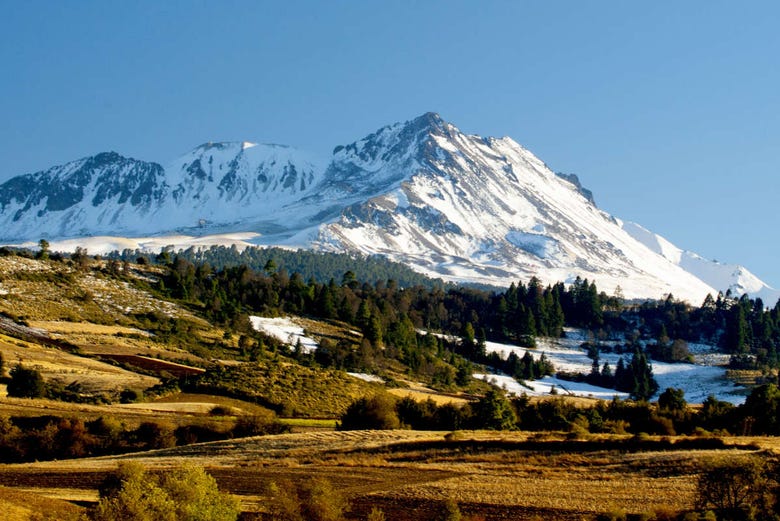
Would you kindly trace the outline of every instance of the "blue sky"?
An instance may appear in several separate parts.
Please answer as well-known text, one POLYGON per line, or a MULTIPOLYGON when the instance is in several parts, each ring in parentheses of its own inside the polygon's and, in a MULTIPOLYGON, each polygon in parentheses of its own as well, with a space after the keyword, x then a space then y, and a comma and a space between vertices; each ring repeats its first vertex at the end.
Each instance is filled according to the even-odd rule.
POLYGON ((0 180, 107 150, 164 164, 205 141, 240 140, 283 143, 326 154, 336 145, 352 142, 384 125, 434 111, 466 132, 515 138, 557 171, 577 173, 604 210, 639 223, 703 257, 743 264, 776 288, 780 283, 777 200, 780 190, 780 2, 672 1, 368 1, 77 1, 69 2, 0 0, 0 61, 4 75, 0 85, 0 152, 3 158, 0 180))

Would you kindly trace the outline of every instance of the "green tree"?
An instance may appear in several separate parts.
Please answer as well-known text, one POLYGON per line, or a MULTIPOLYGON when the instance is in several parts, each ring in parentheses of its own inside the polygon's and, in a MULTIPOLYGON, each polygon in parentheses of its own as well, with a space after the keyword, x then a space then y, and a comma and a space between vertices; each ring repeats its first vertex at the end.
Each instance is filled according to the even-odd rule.
POLYGON ((728 351, 734 353, 742 353, 747 351, 749 347, 748 340, 748 324, 744 307, 741 302, 732 307, 729 311, 726 320, 724 336, 723 335, 724 348, 728 351))
POLYGON ((271 257, 265 264, 263 270, 266 274, 270 276, 272 274, 277 271, 277 266, 274 260, 271 257))
POLYGON ((517 422, 517 417, 511 405, 504 395, 502 391, 494 388, 488 391, 474 406, 474 422, 476 428, 495 430, 506 430, 515 429, 517 422))
POLYGON ((379 430, 396 429, 400 427, 400 421, 397 414, 395 400, 386 394, 378 394, 369 398, 361 398, 352 403, 342 417, 339 426, 339 430, 381 429, 379 430))
POLYGON ((164 476, 161 481, 161 487, 176 504, 176 519, 180 521, 234 521, 240 513, 240 503, 237 498, 219 491, 216 480, 201 467, 193 465, 188 465, 164 476))
POLYGON ((780 389, 774 384, 765 384, 752 390, 745 402, 740 408, 740 412, 744 419, 746 430, 752 431, 744 434, 765 434, 776 435, 780 434, 780 389))
POLYGON ((658 397, 658 404, 659 408, 669 411, 682 411, 686 409, 687 404, 684 398, 684 390, 677 388, 668 388, 658 397))
POLYGON ((101 488, 101 498, 90 517, 95 521, 236 521, 240 512, 240 502, 234 497, 219 491, 215 480, 200 467, 189 465, 160 477, 149 474, 138 462, 121 463, 116 474, 109 477, 101 488))
POLYGON ((174 502, 165 491, 161 489, 155 479, 148 475, 141 464, 134 462, 120 464, 117 474, 111 477, 112 482, 110 486, 104 486, 102 491, 103 495, 90 516, 93 521, 176 521, 176 506, 174 502))
POLYGON ((19 364, 10 370, 10 380, 7 386, 7 394, 12 397, 33 398, 43 397, 45 393, 45 385, 40 372, 34 369, 29 369, 19 364))
POLYGON ((46 239, 40 239, 39 243, 39 250, 36 255, 36 258, 41 259, 48 259, 50 251, 49 252, 50 244, 46 239))
POLYGON ((697 486, 697 499, 696 504, 698 509, 704 509, 713 508, 718 515, 718 519, 733 521, 738 521, 756 519, 770 519, 766 508, 768 487, 765 462, 755 457, 746 457, 737 459, 719 460, 712 462, 700 473, 697 486))

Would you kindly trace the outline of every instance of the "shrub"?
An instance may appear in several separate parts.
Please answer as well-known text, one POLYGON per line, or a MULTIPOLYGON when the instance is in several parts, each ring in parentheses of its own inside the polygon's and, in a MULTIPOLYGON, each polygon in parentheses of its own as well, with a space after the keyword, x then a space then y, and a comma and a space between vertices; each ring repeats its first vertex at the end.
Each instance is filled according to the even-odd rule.
POLYGON ((383 511, 374 507, 371 511, 367 517, 367 521, 386 521, 386 517, 383 511))
POLYGON ((437 518, 437 521, 461 521, 462 515, 457 503, 453 499, 449 499, 444 502, 441 512, 437 518))
POLYGON ((626 513, 621 509, 615 509, 604 513, 597 516, 597 521, 626 521, 627 517, 626 513))
POLYGON ((219 491, 215 480, 201 468, 190 465, 158 478, 146 472, 138 462, 122 463, 116 474, 109 477, 100 488, 101 498, 90 517, 95 521, 123 520, 132 521, 236 521, 240 512, 240 504, 236 498, 219 491))
POLYGON ((10 372, 10 380, 7 386, 7 396, 29 398, 38 398, 44 396, 45 392, 45 385, 42 376, 38 370, 25 368, 21 364, 17 364, 10 372))
POLYGON ((166 492, 176 505, 176 519, 190 521, 235 521, 240 513, 240 504, 237 498, 219 491, 216 480, 202 468, 192 465, 188 465, 164 476, 160 483, 162 489, 166 492))
POLYGON ((347 506, 346 500, 341 494, 334 490, 330 482, 323 478, 314 478, 303 487, 303 498, 302 511, 304 518, 310 521, 340 521, 344 519, 344 512, 347 506))
POLYGON ((134 435, 138 442, 150 449, 158 449, 174 447, 176 444, 176 439, 174 433, 173 428, 167 425, 163 425, 153 422, 143 422, 134 433, 134 435))
MULTIPOLYGON (((344 512, 347 508, 347 503, 344 497, 338 492, 334 490, 330 482, 323 478, 314 478, 298 487, 289 480, 282 481, 278 484, 273 482, 269 487, 269 494, 272 500, 273 519, 280 521, 342 521, 344 517, 344 512)), ((379 521, 384 519, 383 515, 375 520, 379 521)))
POLYGON ((395 401, 389 395, 383 394, 379 394, 369 398, 361 398, 352 403, 342 417, 339 426, 339 430, 380 429, 395 429, 400 428, 400 422, 395 407, 395 401))
POLYGON ((742 519, 747 517, 749 513, 765 503, 764 495, 768 490, 765 463, 759 459, 754 457, 727 460, 717 460, 711 463, 700 473, 697 488, 697 509, 713 508, 717 512, 719 518, 730 519, 742 519))

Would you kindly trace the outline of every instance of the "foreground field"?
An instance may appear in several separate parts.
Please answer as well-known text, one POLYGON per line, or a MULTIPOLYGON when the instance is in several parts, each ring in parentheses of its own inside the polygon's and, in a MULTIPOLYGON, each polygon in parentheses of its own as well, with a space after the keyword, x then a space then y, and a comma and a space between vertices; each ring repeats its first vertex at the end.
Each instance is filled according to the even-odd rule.
POLYGON ((261 514, 268 511, 267 487, 271 482, 289 479, 297 483, 319 475, 329 480, 352 501, 354 518, 362 518, 374 505, 383 509, 391 520, 433 520, 445 499, 455 499, 465 514, 476 514, 489 520, 530 519, 536 514, 547 520, 587 520, 597 513, 620 508, 632 514, 663 509, 681 511, 693 508, 697 472, 708 458, 734 458, 775 448, 770 446, 760 447, 756 440, 730 439, 725 446, 720 440, 608 437, 586 440, 570 440, 562 435, 546 434, 469 432, 443 433, 405 431, 334 431, 290 434, 225 441, 123 456, 0 466, 0 485, 53 498, 77 501, 95 501, 99 482, 123 460, 134 459, 155 470, 174 468, 189 460, 207 468, 225 489, 239 496, 246 511, 261 514))

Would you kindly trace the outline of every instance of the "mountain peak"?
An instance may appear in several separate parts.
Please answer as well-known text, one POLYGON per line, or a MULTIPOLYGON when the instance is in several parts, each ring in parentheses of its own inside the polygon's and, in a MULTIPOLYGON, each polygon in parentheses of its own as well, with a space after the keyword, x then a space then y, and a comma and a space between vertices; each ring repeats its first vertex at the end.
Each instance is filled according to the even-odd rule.
POLYGON ((432 112, 427 112, 406 123, 406 126, 411 126, 418 129, 428 128, 435 129, 441 129, 446 123, 440 116, 438 113, 432 112))

